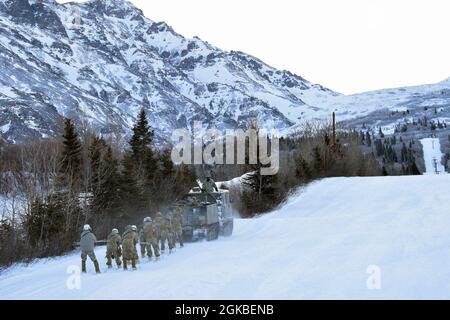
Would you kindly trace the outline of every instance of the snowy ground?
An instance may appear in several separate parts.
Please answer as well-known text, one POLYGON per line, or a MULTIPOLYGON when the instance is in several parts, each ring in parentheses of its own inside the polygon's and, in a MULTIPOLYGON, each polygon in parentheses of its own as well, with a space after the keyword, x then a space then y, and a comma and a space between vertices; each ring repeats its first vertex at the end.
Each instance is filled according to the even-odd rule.
POLYGON ((287 205, 278 211, 254 220, 238 220, 232 237, 209 243, 205 242, 190 244, 158 262, 143 261, 136 272, 117 270, 107 271, 104 267, 104 247, 97 248, 97 256, 102 259, 103 275, 93 275, 93 266, 89 263, 89 274, 81 276, 81 290, 69 290, 66 285, 69 278, 67 268, 80 265, 79 252, 52 260, 40 261, 28 267, 15 267, 0 276, 0 298, 5 299, 252 299, 354 298, 425 299, 431 298, 450 299, 450 213, 447 206, 450 201, 450 175, 426 175, 405 177, 341 178, 326 179, 312 185, 303 193, 293 197, 287 205), (369 276, 368 271, 379 271, 380 290, 368 290, 367 283, 369 276))
POLYGON ((424 157, 426 170, 425 174, 429 175, 430 174, 446 174, 445 168, 442 164, 442 154, 441 149, 440 142, 438 138, 427 138, 425 139, 421 139, 420 141, 423 146, 424 157))
MULTIPOLYGON (((97 248, 96 253, 103 266, 102 275, 94 275, 92 263, 89 266, 89 273, 80 277, 67 271, 79 270, 79 252, 55 259, 41 260, 29 266, 16 266, 0 275, 0 299, 317 299, 321 298, 330 299, 450 299, 450 213, 447 208, 450 201, 450 174, 436 175, 433 160, 442 158, 438 139, 422 139, 427 175, 419 176, 325 179, 311 185, 303 192, 293 196, 283 208, 257 219, 236 221, 234 236, 213 242, 192 243, 157 262, 142 261, 137 271, 107 270, 104 262, 105 247, 97 248), (79 278, 80 287, 73 286, 79 278)), ((438 166, 439 171, 444 172, 442 167, 438 166)))

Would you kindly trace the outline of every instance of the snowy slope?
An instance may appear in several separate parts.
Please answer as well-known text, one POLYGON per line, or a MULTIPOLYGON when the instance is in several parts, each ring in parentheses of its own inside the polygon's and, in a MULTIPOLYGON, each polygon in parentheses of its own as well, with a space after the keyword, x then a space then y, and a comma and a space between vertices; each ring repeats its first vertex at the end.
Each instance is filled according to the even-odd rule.
POLYGON ((337 110, 338 117, 343 120, 360 116, 363 116, 382 109, 387 109, 397 111, 404 111, 411 109, 429 107, 442 107, 446 108, 450 107, 450 82, 448 79, 439 83, 417 86, 394 88, 380 90, 350 95, 343 95, 337 96, 327 102, 328 107, 337 110))
POLYGON ((29 267, 16 267, 0 276, 0 298, 6 299, 237 299, 367 298, 372 299, 386 298, 393 299, 425 298, 450 299, 450 284, 447 280, 450 268, 450 215, 447 204, 450 200, 450 175, 426 175, 426 176, 325 179, 310 186, 302 193, 292 198, 286 206, 273 213, 254 220, 237 220, 234 236, 209 243, 205 242, 190 244, 158 262, 142 262, 137 272, 109 271, 104 270, 104 248, 97 248, 97 256, 101 258, 104 274, 93 275, 93 266, 89 263, 89 274, 81 276, 81 290, 66 289, 67 267, 80 264, 79 253, 51 260, 40 261, 29 267), (381 269, 381 290, 369 290, 366 285, 369 275, 366 270, 373 264, 381 269))
POLYGON ((443 155, 441 149, 440 142, 438 138, 426 138, 419 140, 423 146, 424 157, 426 170, 425 174, 430 175, 436 174, 436 170, 440 174, 446 174, 445 168, 442 164, 442 159, 443 155))
POLYGON ((403 125, 408 125, 407 133, 414 133, 418 138, 425 137, 432 133, 428 128, 421 125, 417 127, 419 119, 427 123, 442 124, 446 124, 446 128, 439 128, 443 135, 448 134, 450 122, 450 80, 446 80, 435 84, 379 90, 346 96, 343 95, 334 97, 326 102, 327 107, 331 110, 336 110, 338 120, 342 122, 341 124, 351 129, 362 130, 370 129, 376 135, 381 127, 385 135, 391 135, 403 125))

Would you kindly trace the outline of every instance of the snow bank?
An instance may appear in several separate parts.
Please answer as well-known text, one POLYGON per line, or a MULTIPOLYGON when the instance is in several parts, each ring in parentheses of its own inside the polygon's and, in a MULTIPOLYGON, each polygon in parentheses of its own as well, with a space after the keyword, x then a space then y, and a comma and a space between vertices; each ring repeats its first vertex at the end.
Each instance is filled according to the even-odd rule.
POLYGON ((103 275, 93 275, 93 265, 89 263, 89 274, 81 276, 81 290, 69 290, 66 285, 68 278, 67 267, 80 265, 79 252, 53 260, 42 260, 28 267, 18 266, 0 276, 0 298, 5 299, 299 299, 333 298, 444 299, 450 298, 450 284, 447 280, 450 271, 450 213, 447 206, 450 201, 450 175, 431 175, 427 176, 325 179, 310 186, 302 193, 291 198, 285 207, 271 214, 252 220, 237 220, 234 236, 213 242, 192 243, 157 262, 142 261, 137 272, 105 271, 104 248, 97 248, 97 255, 101 260, 103 275), (380 269, 381 290, 368 290, 368 267, 374 265, 380 269))
POLYGON ((252 173, 246 173, 239 177, 226 181, 222 181, 216 182, 217 187, 219 188, 223 188, 231 190, 231 189, 235 189, 239 191, 240 192, 242 192, 243 188, 243 180, 247 178, 252 173))

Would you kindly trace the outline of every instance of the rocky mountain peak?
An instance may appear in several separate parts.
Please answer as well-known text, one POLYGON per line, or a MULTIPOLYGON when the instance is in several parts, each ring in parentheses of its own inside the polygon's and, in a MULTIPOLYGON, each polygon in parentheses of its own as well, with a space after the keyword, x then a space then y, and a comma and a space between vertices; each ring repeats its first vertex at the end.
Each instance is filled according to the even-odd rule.
POLYGON ((83 3, 86 6, 92 10, 103 13, 108 16, 114 17, 122 19, 132 14, 137 15, 143 15, 143 12, 132 4, 131 2, 123 0, 90 0, 83 3))

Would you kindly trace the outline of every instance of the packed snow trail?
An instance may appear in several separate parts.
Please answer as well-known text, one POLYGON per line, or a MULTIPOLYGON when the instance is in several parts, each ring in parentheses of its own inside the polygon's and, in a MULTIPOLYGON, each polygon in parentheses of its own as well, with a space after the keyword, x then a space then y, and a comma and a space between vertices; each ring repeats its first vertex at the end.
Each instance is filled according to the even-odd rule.
POLYGON ((424 158, 426 171, 424 174, 446 174, 445 168, 442 164, 442 159, 443 155, 441 151, 440 142, 438 138, 427 138, 419 140, 423 147, 424 158))
POLYGON ((0 276, 0 299, 298 299, 335 298, 450 299, 450 209, 450 175, 417 176, 325 179, 311 185, 302 193, 293 197, 282 209, 257 219, 236 221, 235 235, 212 242, 192 243, 170 255, 164 256, 159 263, 142 261, 137 271, 106 270, 104 258, 105 248, 100 246, 96 252, 101 262, 103 274, 95 275, 92 263, 88 262, 88 274, 81 276, 81 290, 69 290, 66 285, 68 278, 67 267, 81 265, 78 252, 59 258, 39 261, 30 266, 16 266, 0 276), (369 278, 368 267, 374 265, 380 268, 381 290, 368 290, 367 283, 369 278))

